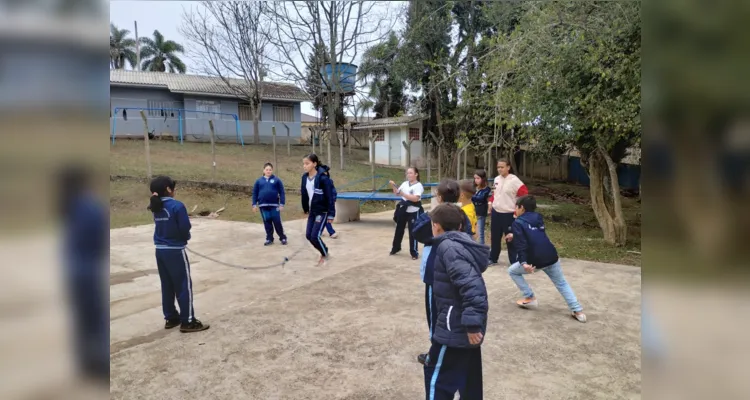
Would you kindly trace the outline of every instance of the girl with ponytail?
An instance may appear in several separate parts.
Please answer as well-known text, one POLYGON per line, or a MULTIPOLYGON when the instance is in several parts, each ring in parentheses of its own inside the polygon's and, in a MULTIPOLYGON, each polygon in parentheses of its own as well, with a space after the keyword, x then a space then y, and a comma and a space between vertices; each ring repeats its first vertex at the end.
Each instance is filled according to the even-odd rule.
POLYGON ((180 326, 180 332, 198 332, 209 328, 208 324, 202 324, 195 316, 193 305, 193 294, 189 260, 185 249, 188 241, 191 237, 190 233, 191 225, 186 207, 182 202, 174 199, 176 182, 167 176, 158 176, 151 181, 150 186, 151 195, 148 208, 153 214, 155 224, 154 241, 156 249, 156 258, 161 284, 163 313, 166 321, 165 330, 180 326), (174 303, 176 296, 179 306, 179 314, 174 303))

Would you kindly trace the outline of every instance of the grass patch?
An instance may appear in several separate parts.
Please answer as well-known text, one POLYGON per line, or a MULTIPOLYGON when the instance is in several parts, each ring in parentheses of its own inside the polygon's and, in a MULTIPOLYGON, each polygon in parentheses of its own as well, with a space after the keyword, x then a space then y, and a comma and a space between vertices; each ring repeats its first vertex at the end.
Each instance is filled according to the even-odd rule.
MULTIPOLYGON (((242 193, 192 187, 182 187, 178 185, 176 192, 176 198, 185 204, 189 212, 196 205, 195 213, 202 211, 215 211, 226 206, 220 217, 221 220, 263 223, 260 214, 252 211, 250 196, 242 193)), ((153 223, 153 218, 150 212, 146 209, 150 193, 146 184, 128 180, 110 182, 110 228, 112 229, 153 223)), ((307 219, 302 210, 300 196, 295 194, 287 194, 286 199, 287 204, 282 213, 282 220, 307 219)), ((361 206, 362 213, 369 213, 393 210, 395 205, 394 201, 368 201, 361 206)))
POLYGON ((589 189, 585 186, 554 182, 533 181, 527 183, 541 206, 538 211, 544 216, 548 235, 557 248, 561 257, 641 266, 641 235, 640 204, 636 198, 622 198, 623 211, 628 225, 626 246, 619 248, 610 245, 605 242, 600 228, 590 205, 589 189))
MULTIPOLYGON (((167 175, 176 180, 212 181, 212 158, 210 144, 189 142, 182 143, 164 141, 150 141, 150 151, 153 175, 167 175)), ((245 185, 252 185, 262 174, 263 165, 267 162, 273 162, 272 148, 268 145, 246 145, 244 148, 235 144, 216 144, 216 182, 245 185)), ((345 149, 345 171, 339 170, 338 148, 332 148, 333 158, 321 157, 321 160, 332 168, 332 175, 338 188, 343 188, 347 191, 370 190, 372 185, 370 180, 347 186, 347 184, 372 176, 370 166, 364 164, 369 158, 366 150, 352 148, 352 155, 345 149)), ((129 140, 118 140, 115 145, 110 147, 110 175, 137 177, 147 177, 147 171, 143 141, 129 140)), ((291 146, 291 156, 287 155, 286 146, 277 146, 277 164, 274 172, 285 184, 287 188, 298 189, 302 168, 302 158, 310 152, 311 146, 291 146)), ((378 188, 390 179, 399 183, 404 180, 404 169, 376 167, 374 174, 384 176, 376 180, 378 188)))

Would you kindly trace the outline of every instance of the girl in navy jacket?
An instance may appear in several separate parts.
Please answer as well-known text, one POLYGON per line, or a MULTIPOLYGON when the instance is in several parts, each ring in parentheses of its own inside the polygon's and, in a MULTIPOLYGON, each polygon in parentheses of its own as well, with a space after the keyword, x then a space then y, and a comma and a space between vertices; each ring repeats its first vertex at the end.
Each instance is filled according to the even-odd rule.
POLYGON ((328 223, 333 221, 335 213, 334 187, 328 174, 329 168, 321 164, 316 154, 309 154, 303 158, 303 165, 304 173, 301 180, 301 192, 302 206, 304 213, 308 215, 306 238, 321 255, 318 265, 324 264, 329 256, 328 249, 321 239, 322 233, 328 223))
POLYGON ((282 211, 285 204, 285 193, 283 184, 281 180, 273 174, 273 165, 267 162, 264 166, 264 175, 257 180, 254 185, 252 195, 252 205, 255 212, 260 208, 262 220, 263 220, 266 233, 265 247, 272 244, 274 240, 273 235, 275 229, 282 245, 287 245, 287 237, 284 233, 283 227, 281 222, 280 211, 282 211))
POLYGON ((166 322, 165 329, 170 329, 180 325, 180 332, 198 332, 209 328, 208 324, 202 324, 195 316, 193 305, 193 295, 189 261, 185 248, 190 237, 191 225, 186 208, 183 203, 173 198, 175 193, 176 182, 167 176, 160 176, 153 179, 150 184, 150 190, 152 194, 148 208, 153 214, 155 224, 154 239, 156 250, 156 261, 161 282, 163 311, 166 322), (180 310, 178 314, 174 304, 176 296, 180 310))

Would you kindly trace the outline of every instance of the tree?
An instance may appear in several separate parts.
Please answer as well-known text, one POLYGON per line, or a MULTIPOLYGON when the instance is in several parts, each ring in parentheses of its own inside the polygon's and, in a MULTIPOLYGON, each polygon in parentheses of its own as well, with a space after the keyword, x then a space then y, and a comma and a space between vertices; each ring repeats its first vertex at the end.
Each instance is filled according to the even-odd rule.
POLYGON ((168 72, 173 73, 178 72, 184 74, 186 71, 186 67, 182 60, 177 56, 177 53, 184 53, 185 51, 182 45, 171 40, 165 40, 164 36, 156 29, 153 33, 153 38, 144 37, 138 38, 143 47, 140 50, 142 62, 141 65, 141 70, 145 71, 168 72))
POLYGON ((115 69, 125 69, 125 62, 127 61, 131 68, 136 68, 136 54, 135 49, 136 45, 136 41, 129 37, 130 31, 126 29, 118 29, 116 25, 110 22, 110 68, 115 69))
POLYGON ((248 102, 253 123, 253 140, 255 144, 260 143, 259 123, 264 93, 268 83, 263 83, 267 73, 268 56, 272 51, 268 37, 273 26, 266 13, 267 2, 215 2, 207 1, 202 3, 202 8, 183 15, 184 24, 181 28, 182 34, 195 44, 194 57, 206 74, 220 77, 229 92, 248 102))
POLYGON ((581 153, 581 161, 589 174, 592 207, 607 242, 619 246, 626 243, 627 229, 622 208, 616 168, 629 149, 639 142, 641 133, 640 106, 640 4, 636 2, 619 4, 611 7, 596 3, 530 3, 509 40, 516 41, 515 54, 498 52, 497 58, 503 58, 512 73, 505 75, 512 84, 499 93, 505 104, 513 104, 503 117, 512 125, 523 126, 530 140, 541 148, 558 152, 561 148, 574 147, 581 153))
POLYGON ((392 31, 387 41, 373 45, 364 52, 359 71, 360 77, 365 81, 370 81, 369 96, 375 100, 373 107, 376 119, 396 116, 405 109, 404 84, 396 69, 396 59, 399 53, 399 37, 392 31))
MULTIPOLYGON (((342 64, 350 64, 355 61, 360 48, 381 40, 386 24, 387 18, 376 11, 375 6, 387 4, 385 2, 365 1, 299 1, 295 2, 274 2, 269 9, 276 27, 270 36, 272 44, 279 48, 279 56, 273 61, 279 68, 274 68, 274 73, 287 78, 291 77, 301 86, 310 83, 319 86, 320 90, 325 93, 324 102, 328 115, 337 115, 342 108, 341 75, 334 72, 330 81, 321 74, 321 81, 306 79, 311 71, 316 71, 315 61, 323 61, 318 57, 312 57, 313 63, 309 55, 327 49, 329 61, 332 65, 333 71, 341 71, 342 64)), ((329 134, 335 134, 338 125, 335 118, 328 118, 329 134)))

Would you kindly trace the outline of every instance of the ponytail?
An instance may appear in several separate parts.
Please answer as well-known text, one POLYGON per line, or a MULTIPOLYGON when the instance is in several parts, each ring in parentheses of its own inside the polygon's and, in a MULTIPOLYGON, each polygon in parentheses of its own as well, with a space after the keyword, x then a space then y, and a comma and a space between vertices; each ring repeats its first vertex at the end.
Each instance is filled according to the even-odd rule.
POLYGON ((150 200, 148 208, 151 212, 156 213, 157 213, 163 210, 163 202, 161 198, 158 193, 154 192, 151 197, 150 200))
POLYGON ((164 208, 162 197, 172 196, 177 183, 169 177, 165 176, 158 176, 151 181, 150 186, 151 195, 148 208, 151 212, 156 213, 161 212, 164 208))

